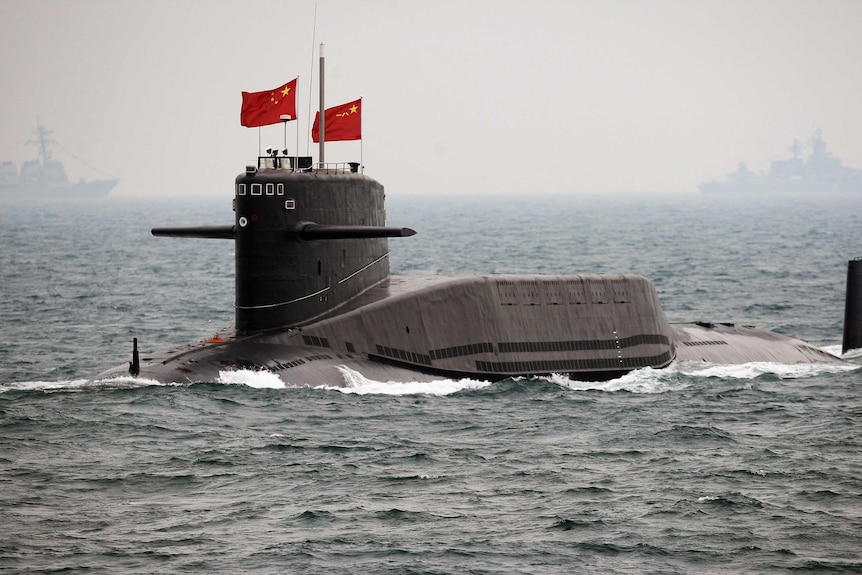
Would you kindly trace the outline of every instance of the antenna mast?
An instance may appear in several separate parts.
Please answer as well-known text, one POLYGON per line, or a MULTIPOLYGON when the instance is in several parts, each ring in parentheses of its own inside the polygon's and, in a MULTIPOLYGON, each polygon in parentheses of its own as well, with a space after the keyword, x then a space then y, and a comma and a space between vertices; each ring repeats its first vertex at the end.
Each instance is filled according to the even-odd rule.
POLYGON ((319 163, 322 170, 325 160, 324 156, 325 126, 324 83, 324 44, 321 42, 319 50, 319 85, 320 89, 319 102, 319 163))

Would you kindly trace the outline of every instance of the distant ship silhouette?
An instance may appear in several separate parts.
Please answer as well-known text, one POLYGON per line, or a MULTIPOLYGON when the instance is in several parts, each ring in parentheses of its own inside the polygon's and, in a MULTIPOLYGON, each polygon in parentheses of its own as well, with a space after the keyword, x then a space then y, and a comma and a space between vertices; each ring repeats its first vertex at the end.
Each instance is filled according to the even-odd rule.
POLYGON ((50 199, 63 198, 99 198, 108 196, 118 180, 114 179, 72 182, 68 178, 65 168, 62 163, 52 157, 50 147, 54 142, 49 131, 39 124, 36 130, 37 138, 34 142, 38 149, 37 159, 24 162, 19 169, 14 162, 5 161, 0 164, 0 197, 22 199, 46 198, 50 199))
POLYGON ((797 139, 790 149, 792 158, 772 161, 767 173, 758 173, 750 171, 744 162, 740 163, 738 169, 722 179, 705 182, 698 186, 700 191, 706 193, 767 193, 780 192, 813 193, 836 192, 862 192, 862 170, 842 165, 842 161, 827 150, 821 131, 817 130, 808 143, 809 153, 807 157, 803 157, 803 148, 797 139))

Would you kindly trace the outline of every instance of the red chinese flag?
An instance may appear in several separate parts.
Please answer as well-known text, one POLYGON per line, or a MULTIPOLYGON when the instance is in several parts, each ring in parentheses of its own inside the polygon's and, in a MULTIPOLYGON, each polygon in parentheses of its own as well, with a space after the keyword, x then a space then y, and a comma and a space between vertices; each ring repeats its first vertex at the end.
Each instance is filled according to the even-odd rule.
POLYGON ((255 127, 280 123, 282 115, 289 115, 291 120, 296 120, 296 90, 297 78, 274 90, 258 92, 242 92, 241 125, 248 127, 255 127))
MULTIPOLYGON (((361 139, 361 99, 330 108, 325 109, 325 118, 324 135, 325 141, 350 140, 356 140, 361 139)), ((319 142, 319 111, 315 118, 312 129, 312 138, 314 142, 319 142)))

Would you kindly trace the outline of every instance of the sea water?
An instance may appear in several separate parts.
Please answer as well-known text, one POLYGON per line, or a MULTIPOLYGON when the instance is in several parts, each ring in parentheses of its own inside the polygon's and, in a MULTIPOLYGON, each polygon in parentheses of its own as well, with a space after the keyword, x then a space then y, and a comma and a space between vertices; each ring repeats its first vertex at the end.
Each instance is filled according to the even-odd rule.
MULTIPOLYGON (((148 351, 208 338, 233 319, 233 242, 222 240, 153 238, 150 227, 232 223, 231 197, 215 198, 0 204, 0 571, 28 573, 633 573, 862 573, 862 372, 857 367, 681 364, 667 370, 638 370, 612 382, 586 383, 559 376, 500 381, 444 380, 431 384, 371 381, 345 368, 342 381, 289 389, 268 372, 224 372, 216 383, 164 385, 133 378, 92 383, 95 373, 130 360, 132 336, 148 351)), ((792 334, 840 354, 847 259, 862 256, 862 196, 543 195, 409 197, 389 192, 388 224, 414 227, 418 236, 390 240, 393 273, 639 273, 653 280, 670 321, 732 321, 792 334)))

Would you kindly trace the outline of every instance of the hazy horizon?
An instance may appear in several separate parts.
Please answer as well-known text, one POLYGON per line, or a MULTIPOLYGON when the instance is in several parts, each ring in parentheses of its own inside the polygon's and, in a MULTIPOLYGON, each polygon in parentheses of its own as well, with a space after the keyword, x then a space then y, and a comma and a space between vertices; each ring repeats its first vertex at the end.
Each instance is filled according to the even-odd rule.
MULTIPOLYGON (((317 46, 326 43, 326 106, 363 98, 363 142, 334 142, 327 146, 327 161, 362 161, 368 174, 383 183, 389 194, 471 193, 695 192, 698 183, 732 172, 741 160, 754 170, 764 169, 771 159, 786 157, 795 138, 804 144, 818 128, 831 151, 849 166, 862 167, 862 45, 857 28, 862 19, 862 2, 848 1, 548 1, 441 0, 432 4, 390 0, 358 3, 341 0, 267 2, 219 0, 176 2, 5 0, 0 5, 3 130, 0 136, 0 160, 22 161, 34 157, 36 148, 26 145, 39 121, 52 132, 71 178, 120 177, 112 196, 231 194, 234 177, 257 157, 260 131, 239 126, 240 92, 272 89, 297 76, 299 121, 287 124, 287 148, 316 156, 318 150, 307 135, 318 103, 317 46)), ((260 129, 261 147, 284 145, 284 130, 280 125, 260 129)))

